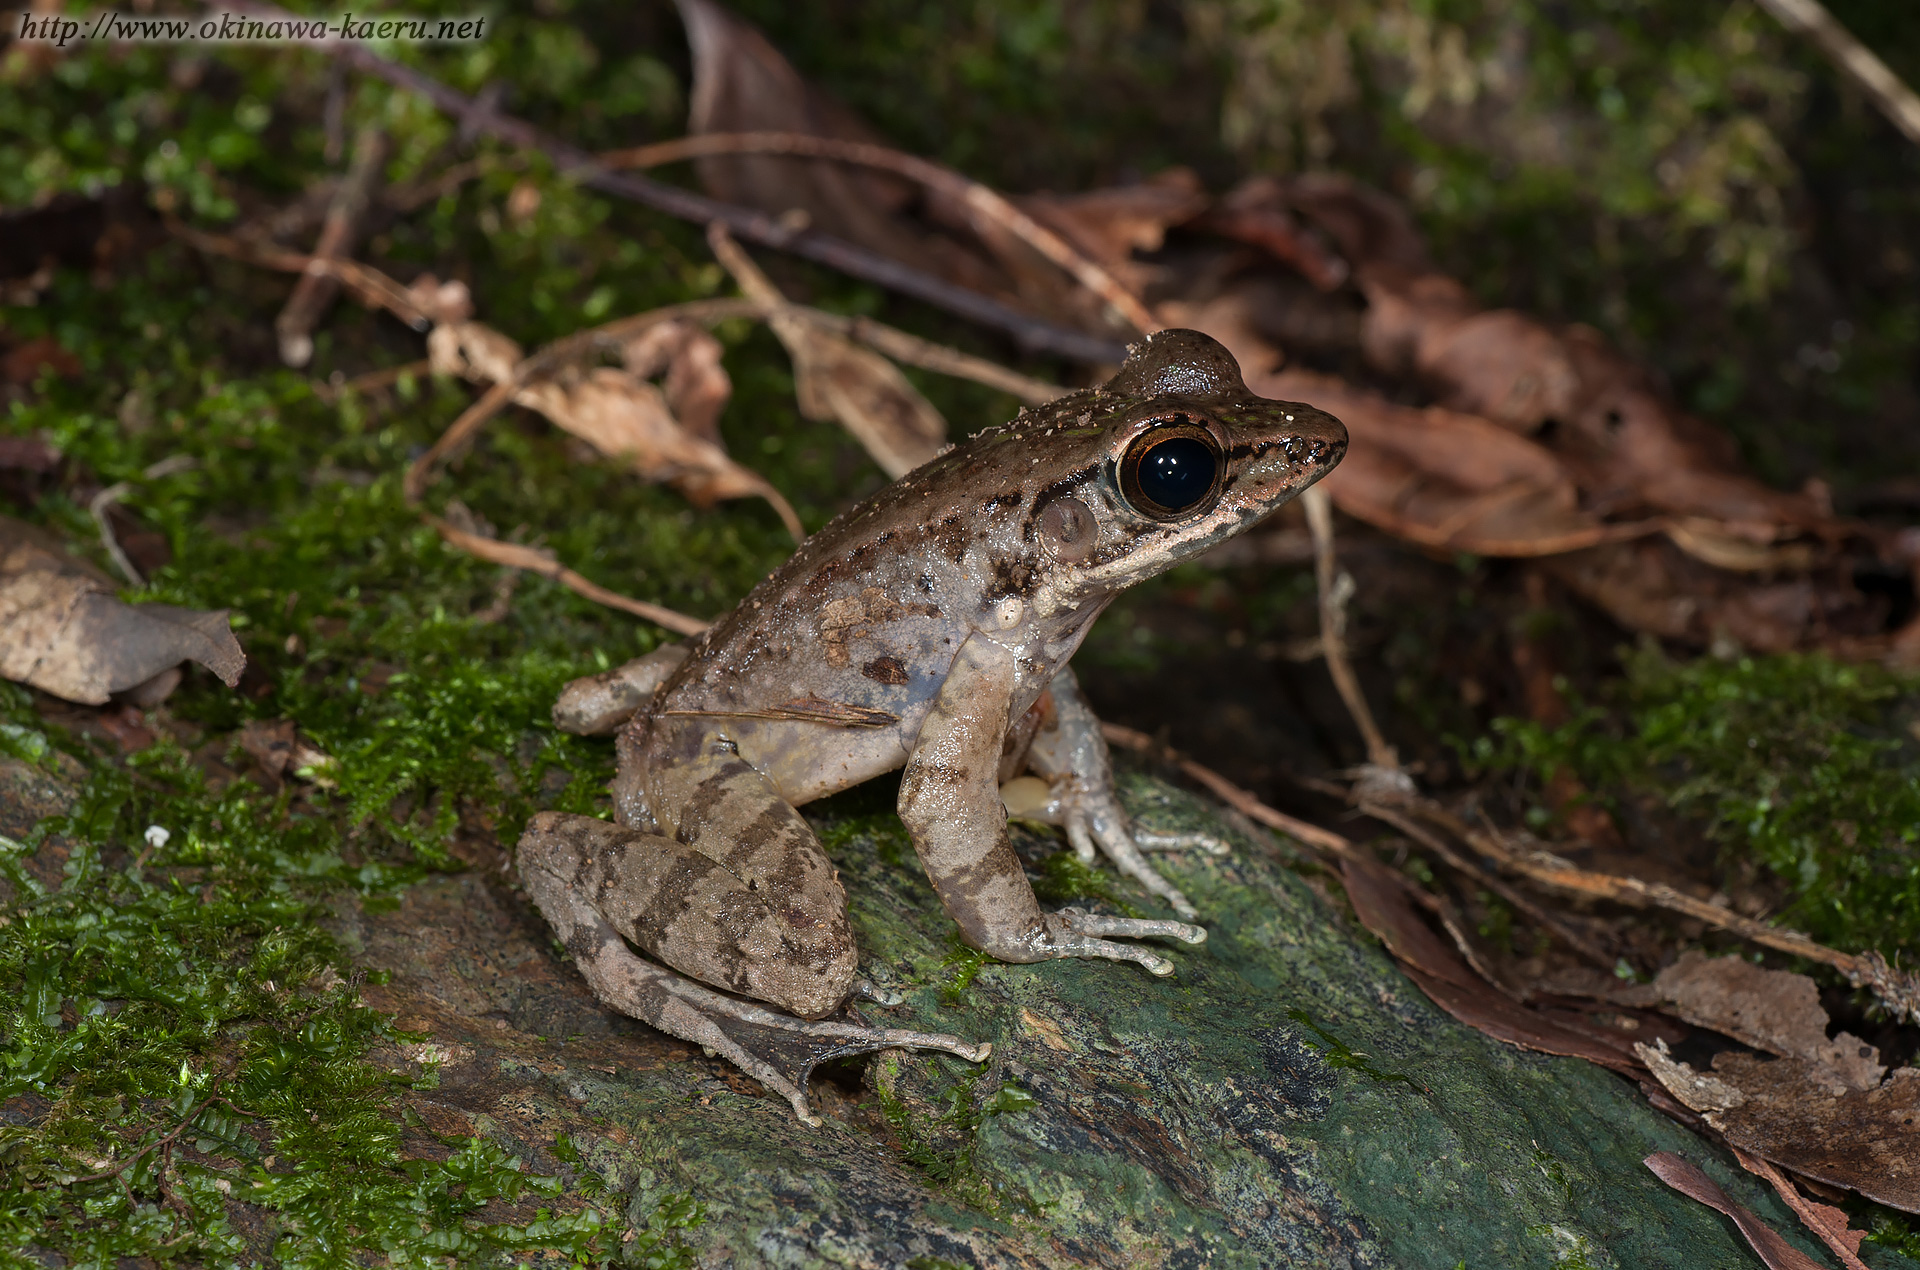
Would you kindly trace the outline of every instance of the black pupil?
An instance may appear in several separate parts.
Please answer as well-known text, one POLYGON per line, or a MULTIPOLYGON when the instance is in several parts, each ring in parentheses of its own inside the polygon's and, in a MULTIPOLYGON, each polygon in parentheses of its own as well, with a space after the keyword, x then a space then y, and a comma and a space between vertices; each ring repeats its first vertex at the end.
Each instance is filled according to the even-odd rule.
POLYGON ((1197 503, 1210 492, 1215 478, 1217 461, 1212 450, 1195 437, 1179 436, 1157 442, 1141 457, 1136 475, 1140 493, 1166 511, 1180 511, 1197 503))

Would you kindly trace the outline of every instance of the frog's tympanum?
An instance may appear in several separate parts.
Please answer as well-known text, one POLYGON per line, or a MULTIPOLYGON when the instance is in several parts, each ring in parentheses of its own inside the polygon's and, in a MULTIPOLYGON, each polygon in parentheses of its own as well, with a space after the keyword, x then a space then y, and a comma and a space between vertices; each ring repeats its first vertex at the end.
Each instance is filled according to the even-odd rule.
POLYGON ((1084 956, 1134 962, 1161 976, 1171 963, 1131 938, 1205 939, 1196 924, 1042 910, 1008 839, 1002 781, 1028 814, 1058 822, 1089 864, 1096 848, 1185 919, 1194 907, 1142 859, 1141 849, 1221 846, 1209 840, 1133 831, 1114 797, 1106 745, 1067 665, 1091 624, 1117 593, 1245 530, 1329 471, 1347 447, 1344 426, 1317 409, 1252 396, 1228 352, 1199 332, 1169 329, 1150 337, 1106 386, 1078 392, 973 437, 837 517, 701 636, 570 686, 554 710, 557 724, 574 732, 619 732, 614 823, 549 812, 535 817, 518 845, 518 866, 531 895, 604 1003, 725 1057, 786 1098, 809 1124, 806 1079, 817 1062, 889 1047, 939 1049, 978 1062, 990 1049, 955 1037, 867 1026, 851 1008, 852 997, 887 998, 857 976, 859 960, 841 881, 797 806, 904 766, 897 807, 933 889, 968 945, 1009 963, 1084 956))

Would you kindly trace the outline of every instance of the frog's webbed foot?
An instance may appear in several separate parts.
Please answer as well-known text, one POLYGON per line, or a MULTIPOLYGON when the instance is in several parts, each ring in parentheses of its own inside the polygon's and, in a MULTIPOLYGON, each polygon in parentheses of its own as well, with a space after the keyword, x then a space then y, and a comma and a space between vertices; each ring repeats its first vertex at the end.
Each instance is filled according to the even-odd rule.
POLYGON ((536 902, 548 917, 600 1001, 661 1030, 715 1052, 788 1101, 799 1120, 817 1127, 823 1122, 811 1111, 806 1090, 812 1070, 822 1063, 888 1048, 941 1050, 977 1063, 990 1055, 991 1043, 970 1044, 953 1035, 870 1027, 833 1020, 807 1021, 720 993, 635 955, 604 917, 578 896, 568 892, 542 894, 528 877, 536 902))
MULTIPOLYGON (((805 1093, 812 1070, 821 1063, 887 1048, 942 1050, 973 1062, 988 1057, 990 1044, 970 1044, 955 1036, 874 1027, 828 1018, 810 1021, 719 992, 636 954, 601 905, 625 923, 636 939, 650 938, 666 950, 676 949, 674 924, 650 929, 645 891, 655 872, 676 889, 676 911, 688 911, 687 900, 700 898, 697 875, 713 876, 711 863, 677 843, 583 817, 543 813, 533 819, 517 850, 520 871, 530 896, 575 961, 598 1000, 659 1030, 714 1051, 789 1101, 800 1120, 818 1126, 805 1093)), ((715 893, 715 901, 738 912, 748 905, 738 893, 715 893)))

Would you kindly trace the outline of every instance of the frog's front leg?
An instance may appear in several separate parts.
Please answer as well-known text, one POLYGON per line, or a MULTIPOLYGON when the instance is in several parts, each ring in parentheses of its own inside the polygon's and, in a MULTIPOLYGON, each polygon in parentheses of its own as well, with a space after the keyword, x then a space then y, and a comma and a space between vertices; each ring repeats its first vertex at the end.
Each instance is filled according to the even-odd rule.
POLYGON ((1159 874, 1142 856, 1142 850, 1200 849, 1213 854, 1226 854, 1230 848, 1218 838, 1204 834, 1155 834, 1131 826, 1114 793, 1110 756, 1098 720, 1079 689, 1070 668, 1062 667, 1049 686, 1056 716, 1054 725, 1037 733, 1027 756, 1028 766, 1052 786, 1043 805, 1029 810, 1039 818, 1062 824, 1082 863, 1094 863, 1096 842, 1120 870, 1162 898, 1183 917, 1197 917, 1195 908, 1179 889, 1159 874))
POLYGON ((1171 936, 1194 944, 1205 940, 1205 930, 1181 922, 1103 917, 1072 911, 1044 913, 1010 844, 996 778, 1017 674, 1014 653, 990 640, 974 635, 963 644, 921 730, 903 774, 898 809, 931 882, 967 944, 1008 962, 1028 962, 1067 957, 1093 957, 1137 962, 1159 976, 1172 973, 1173 964, 1143 947, 1112 942, 1099 936, 1171 936))
POLYGON ((713 737, 698 758, 666 775, 663 790, 678 812, 680 840, 580 816, 547 812, 533 817, 517 848, 517 865, 531 897, 575 960, 598 1000, 664 1031, 713 1050, 789 1100, 799 1118, 816 1125, 805 1094, 809 1072, 820 1062, 885 1048, 941 1049, 978 1062, 990 1049, 952 1036, 873 1027, 818 1017, 838 1010, 856 986, 856 956, 843 889, 805 822, 724 739, 713 737), (708 989, 694 979, 780 1006, 777 1010, 708 989), (674 968, 670 970, 634 954, 628 941, 674 968))

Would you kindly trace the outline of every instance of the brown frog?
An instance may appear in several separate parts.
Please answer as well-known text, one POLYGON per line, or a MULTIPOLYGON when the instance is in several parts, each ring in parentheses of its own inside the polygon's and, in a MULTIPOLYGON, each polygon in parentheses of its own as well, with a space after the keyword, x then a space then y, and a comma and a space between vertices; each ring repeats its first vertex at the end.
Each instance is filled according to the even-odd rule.
POLYGON ((614 823, 551 812, 534 817, 517 849, 526 887, 604 1003, 724 1056, 780 1094, 811 1124, 806 1078, 818 1061, 890 1047, 941 1049, 978 1062, 990 1049, 949 1036, 872 1027, 844 1014, 853 995, 884 999, 861 980, 843 886, 797 806, 904 766, 897 808, 933 888, 968 945, 1010 963, 1083 956, 1136 962, 1157 975, 1173 971, 1167 959, 1129 939, 1162 936, 1199 944, 1206 931, 1190 923, 1043 911, 1009 843, 1000 784, 1028 768, 1048 784, 1038 812, 1064 824, 1083 859, 1100 850, 1184 917, 1196 916, 1187 899, 1144 861, 1139 850, 1211 844, 1132 831, 1114 796, 1106 745, 1066 663, 1115 594, 1243 531, 1323 476, 1345 453, 1346 429, 1320 410, 1252 396, 1227 350, 1200 332, 1168 329, 1139 344, 1114 379, 980 433, 837 517, 701 636, 570 686, 554 710, 557 724, 574 732, 619 731, 614 823))

